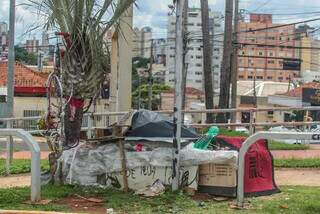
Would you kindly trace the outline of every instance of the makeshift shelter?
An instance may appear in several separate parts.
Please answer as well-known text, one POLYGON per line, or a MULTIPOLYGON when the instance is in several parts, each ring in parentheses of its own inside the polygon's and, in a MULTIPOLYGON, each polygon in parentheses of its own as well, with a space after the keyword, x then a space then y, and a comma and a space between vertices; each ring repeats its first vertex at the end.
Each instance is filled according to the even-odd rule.
MULTIPOLYGON (((246 196, 257 196, 268 195, 279 192, 279 190, 275 183, 274 176, 273 158, 268 148, 267 140, 260 140, 251 146, 245 156, 245 169, 244 188, 246 196)), ((243 137, 237 137, 217 136, 212 146, 219 150, 232 150, 239 151, 243 142, 247 139, 243 137)), ((236 196, 236 186, 225 186, 221 185, 217 186, 211 185, 210 186, 202 185, 200 181, 199 186, 199 191, 215 194, 229 196, 236 196)), ((228 176, 236 176, 236 172, 228 172, 228 176)), ((222 172, 220 168, 220 174, 222 172)))
MULTIPOLYGON (((127 132, 125 141, 138 141, 143 140, 147 141, 168 142, 172 142, 174 130, 174 124, 172 118, 170 118, 161 114, 146 110, 139 110, 133 114, 131 124, 131 129, 127 132)), ((189 128, 185 126, 182 126, 181 135, 181 139, 183 142, 192 141, 198 139, 198 135, 193 128, 189 128)))

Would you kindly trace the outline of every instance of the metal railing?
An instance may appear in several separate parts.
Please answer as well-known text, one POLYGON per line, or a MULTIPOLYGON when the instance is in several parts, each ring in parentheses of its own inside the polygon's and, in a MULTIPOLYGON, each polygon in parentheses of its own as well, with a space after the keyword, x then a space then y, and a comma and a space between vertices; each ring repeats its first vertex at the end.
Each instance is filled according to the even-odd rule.
MULTIPOLYGON (((41 198, 41 192, 40 171, 40 148, 38 144, 29 133, 23 130, 19 129, 0 129, 0 136, 9 137, 16 137, 22 139, 28 146, 31 152, 31 202, 35 202, 40 200, 41 198)), ((10 165, 11 159, 10 155, 11 151, 8 151, 9 150, 11 150, 12 145, 8 145, 8 144, 12 144, 12 142, 8 142, 7 147, 7 155, 6 168, 8 174, 10 171, 10 165)))
POLYGON ((250 146, 257 142, 259 140, 263 139, 270 140, 274 139, 287 140, 312 140, 313 136, 319 136, 320 134, 320 133, 311 133, 291 132, 258 132, 246 139, 246 140, 242 145, 239 152, 238 160, 238 164, 237 193, 237 206, 242 207, 244 206, 244 180, 245 156, 250 146))
MULTIPOLYGON (((246 123, 206 123, 202 119, 201 123, 195 123, 193 122, 187 125, 197 128, 203 128, 212 126, 225 127, 248 127, 251 134, 254 133, 254 130, 259 127, 272 127, 277 126, 292 127, 303 126, 320 125, 320 121, 304 122, 255 122, 256 114, 262 112, 281 112, 304 111, 320 111, 320 107, 310 107, 290 108, 286 107, 268 108, 229 109, 196 110, 186 110, 182 113, 195 115, 199 113, 203 119, 206 113, 219 114, 242 113, 247 112, 250 116, 250 121, 246 123)), ((93 136, 92 130, 96 129, 104 129, 110 126, 112 121, 116 121, 119 116, 124 116, 130 112, 104 112, 102 113, 89 113, 84 115, 82 126, 82 130, 88 131, 88 136, 93 136)), ((32 133, 38 132, 38 128, 36 124, 41 117, 37 116, 35 117, 4 118, 0 118, 0 121, 5 122, 11 122, 13 128, 20 128, 28 131, 32 133)), ((174 111, 155 111, 162 114, 172 115, 174 111)))

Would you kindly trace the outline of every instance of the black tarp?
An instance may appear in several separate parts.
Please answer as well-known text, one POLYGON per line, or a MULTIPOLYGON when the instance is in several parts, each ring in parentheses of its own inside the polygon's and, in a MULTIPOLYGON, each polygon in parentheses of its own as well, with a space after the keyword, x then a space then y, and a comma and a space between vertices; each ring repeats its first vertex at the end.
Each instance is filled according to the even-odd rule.
MULTIPOLYGON (((140 140, 142 139, 147 140, 168 141, 173 138, 173 134, 174 126, 172 118, 170 118, 161 114, 146 110, 139 110, 133 114, 132 118, 131 129, 128 131, 126 139, 131 140, 140 140)), ((187 140, 185 139, 190 139, 190 140, 199 138, 197 134, 193 128, 189 128, 185 126, 182 126, 181 134, 181 138, 187 140)))

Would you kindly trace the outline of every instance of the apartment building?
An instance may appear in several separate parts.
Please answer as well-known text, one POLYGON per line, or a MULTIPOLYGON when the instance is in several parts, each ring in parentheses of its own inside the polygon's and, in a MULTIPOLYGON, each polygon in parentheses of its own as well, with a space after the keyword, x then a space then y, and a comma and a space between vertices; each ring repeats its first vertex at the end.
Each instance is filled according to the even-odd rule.
POLYGON ((159 64, 167 65, 166 64, 166 46, 167 44, 166 39, 162 38, 157 38, 159 39, 153 39, 153 49, 154 63, 159 64))
POLYGON ((278 46, 296 46, 298 43, 295 37, 295 26, 293 25, 279 27, 283 24, 279 24, 273 23, 272 15, 268 14, 250 14, 250 22, 239 22, 240 27, 239 42, 247 45, 240 45, 238 61, 239 68, 238 73, 238 80, 251 80, 255 79, 259 81, 266 81, 287 82, 291 79, 300 76, 300 62, 299 55, 295 48, 284 48, 278 46))
POLYGON ((25 46, 28 53, 38 53, 39 49, 39 40, 36 39, 36 38, 32 38, 34 39, 26 40, 26 42, 25 46))
POLYGON ((137 28, 134 29, 133 40, 133 57, 137 57, 150 58, 151 54, 152 38, 152 29, 149 27, 145 27, 141 29, 141 30, 137 28))
MULTIPOLYGON (((203 56, 202 26, 201 13, 201 9, 197 8, 193 8, 188 11, 187 31, 188 37, 186 60, 187 78, 186 86, 188 87, 197 89, 203 91, 204 89, 203 56)), ((219 88, 220 82, 220 73, 223 50, 223 15, 219 12, 210 12, 209 17, 210 32, 212 44, 212 62, 213 84, 213 88, 219 88), (220 36, 213 36, 218 35, 220 36)), ((175 35, 176 21, 175 15, 169 15, 167 29, 167 54, 166 56, 167 68, 165 80, 166 84, 173 87, 175 83, 175 35)))

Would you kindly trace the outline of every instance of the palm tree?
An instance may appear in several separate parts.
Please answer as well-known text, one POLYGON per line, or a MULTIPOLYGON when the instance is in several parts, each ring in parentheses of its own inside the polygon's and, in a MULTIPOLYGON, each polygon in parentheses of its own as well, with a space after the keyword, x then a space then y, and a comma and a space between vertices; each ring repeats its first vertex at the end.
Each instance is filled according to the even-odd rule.
POLYGON ((86 103, 86 100, 92 100, 100 90, 101 85, 106 78, 106 74, 110 72, 110 55, 107 50, 107 44, 105 38, 107 31, 118 24, 122 14, 133 4, 135 0, 37 0, 29 0, 32 6, 35 6, 39 15, 45 19, 45 28, 57 30, 63 39, 64 47, 64 51, 60 53, 61 57, 60 68, 58 72, 62 86, 64 97, 69 102, 63 110, 62 118, 64 126, 62 131, 64 138, 62 138, 64 145, 74 145, 79 141, 83 115, 90 104, 86 103))

